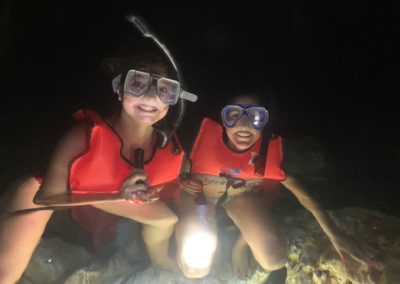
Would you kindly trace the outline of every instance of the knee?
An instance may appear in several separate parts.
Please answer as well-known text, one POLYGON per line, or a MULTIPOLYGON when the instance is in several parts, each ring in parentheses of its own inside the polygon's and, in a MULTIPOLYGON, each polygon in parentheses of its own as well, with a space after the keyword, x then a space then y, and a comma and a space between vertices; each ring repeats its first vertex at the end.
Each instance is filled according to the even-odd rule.
POLYGON ((286 245, 276 245, 278 246, 274 246, 273 250, 269 250, 261 259, 258 259, 258 262, 262 268, 268 271, 272 271, 277 270, 283 267, 287 262, 287 257, 288 257, 286 245))
POLYGON ((33 203, 33 199, 35 195, 39 189, 40 185, 34 177, 27 177, 29 178, 24 178, 17 181, 10 185, 5 194, 3 202, 7 202, 6 206, 10 210, 17 210, 36 206, 33 203))
POLYGON ((260 264, 262 268, 268 271, 272 271, 277 270, 283 267, 284 267, 287 262, 287 257, 279 256, 275 256, 268 259, 268 260, 260 264))
POLYGON ((173 214, 170 215, 165 217, 160 220, 160 226, 167 226, 165 227, 175 226, 177 224, 178 220, 178 216, 177 216, 173 214))
POLYGON ((3 269, 1 266, 0 268, 0 283, 17 283, 20 277, 20 275, 18 275, 13 271, 9 269, 3 269))
POLYGON ((168 215, 149 220, 145 223, 150 226, 150 227, 164 229, 168 228, 172 228, 177 224, 178 220, 178 216, 177 216, 174 214, 168 214, 168 215))

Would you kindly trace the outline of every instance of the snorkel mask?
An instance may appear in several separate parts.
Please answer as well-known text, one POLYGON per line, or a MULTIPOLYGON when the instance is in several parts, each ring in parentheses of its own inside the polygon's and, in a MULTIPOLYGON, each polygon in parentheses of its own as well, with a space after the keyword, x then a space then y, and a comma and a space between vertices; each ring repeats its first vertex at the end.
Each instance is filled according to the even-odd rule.
POLYGON ((155 87, 156 93, 162 103, 166 105, 175 105, 179 99, 181 86, 179 82, 168 78, 146 72, 138 71, 140 70, 130 69, 125 76, 123 91, 124 95, 139 97, 143 95, 153 86, 155 87))
POLYGON ((230 128, 234 128, 245 114, 248 120, 250 125, 257 131, 261 131, 267 123, 269 118, 269 114, 267 110, 263 107, 255 105, 230 104, 224 107, 221 114, 222 121, 225 127, 230 128))
POLYGON ((166 47, 145 24, 143 20, 139 17, 134 15, 129 15, 124 17, 141 32, 143 36, 152 39, 155 44, 159 47, 166 56, 177 74, 178 80, 174 80, 169 78, 163 77, 134 69, 126 70, 126 74, 117 76, 113 81, 114 90, 116 90, 116 85, 123 79, 124 94, 125 93, 129 95, 138 97, 143 95, 151 86, 155 86, 157 95, 164 104, 169 105, 173 105, 177 104, 177 112, 176 117, 172 119, 170 125, 166 124, 162 125, 157 123, 153 126, 156 131, 161 134, 161 138, 159 142, 159 147, 164 148, 181 123, 186 109, 185 99, 193 102, 197 101, 197 96, 186 91, 183 77, 177 64, 169 51, 166 47))

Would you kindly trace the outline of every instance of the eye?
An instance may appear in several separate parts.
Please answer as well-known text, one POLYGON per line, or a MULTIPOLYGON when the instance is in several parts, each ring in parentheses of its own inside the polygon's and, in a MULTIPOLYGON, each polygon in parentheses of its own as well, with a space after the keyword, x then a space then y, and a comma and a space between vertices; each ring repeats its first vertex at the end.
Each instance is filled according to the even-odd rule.
POLYGON ((131 86, 135 88, 144 88, 144 84, 138 81, 133 81, 135 82, 132 82, 131 86))
POLYGON ((137 90, 141 90, 146 88, 149 82, 148 78, 145 77, 140 75, 136 75, 130 79, 130 83, 129 85, 132 89, 137 90))
POLYGON ((162 94, 168 94, 169 92, 168 88, 164 87, 160 87, 158 90, 159 93, 162 94))
POLYGON ((228 114, 228 116, 230 119, 234 119, 238 118, 239 114, 240 116, 240 111, 235 109, 231 110, 228 114))

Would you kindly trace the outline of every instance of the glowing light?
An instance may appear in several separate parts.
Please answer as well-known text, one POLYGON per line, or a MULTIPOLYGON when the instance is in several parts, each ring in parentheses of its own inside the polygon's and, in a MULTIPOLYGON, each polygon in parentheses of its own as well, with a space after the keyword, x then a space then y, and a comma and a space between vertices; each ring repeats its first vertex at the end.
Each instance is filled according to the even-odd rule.
POLYGON ((216 247, 216 238, 214 235, 207 232, 203 232, 199 231, 190 235, 185 241, 182 252, 182 257, 186 265, 192 268, 198 269, 202 269, 206 268, 211 264, 212 260, 216 247))

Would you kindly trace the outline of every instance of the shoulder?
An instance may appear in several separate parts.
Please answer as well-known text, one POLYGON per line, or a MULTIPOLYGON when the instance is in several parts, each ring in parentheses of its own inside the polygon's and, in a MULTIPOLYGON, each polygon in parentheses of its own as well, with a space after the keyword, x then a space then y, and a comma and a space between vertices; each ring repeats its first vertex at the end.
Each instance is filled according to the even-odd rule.
POLYGON ((59 141, 53 152, 47 168, 41 192, 53 191, 54 192, 64 192, 67 190, 65 181, 68 177, 69 170, 71 163, 71 161, 86 149, 86 138, 88 135, 88 128, 90 125, 87 121, 83 121, 76 124, 66 131, 59 141))
POLYGON ((56 159, 66 160, 70 161, 74 157, 84 150, 86 146, 86 143, 89 138, 91 125, 89 121, 80 121, 74 125, 66 131, 59 141, 57 145, 53 154, 53 160, 56 159))

